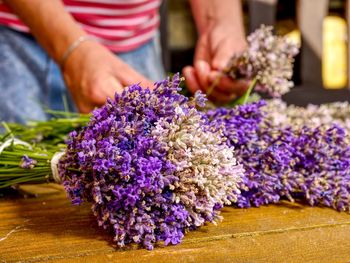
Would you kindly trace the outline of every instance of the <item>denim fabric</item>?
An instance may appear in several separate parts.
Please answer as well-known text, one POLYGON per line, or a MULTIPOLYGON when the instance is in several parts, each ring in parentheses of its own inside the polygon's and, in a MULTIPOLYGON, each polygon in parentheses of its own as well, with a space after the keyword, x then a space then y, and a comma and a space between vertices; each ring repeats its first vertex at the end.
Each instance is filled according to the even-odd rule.
MULTIPOLYGON (((0 26, 0 121, 18 122, 23 123, 29 120, 44 120, 49 117, 45 112, 45 108, 60 110, 64 110, 63 97, 67 98, 72 111, 74 107, 62 78, 58 67, 53 61, 31 36, 0 26)), ((131 52, 118 54, 118 56, 136 70, 150 79, 155 80, 159 80, 164 77, 164 73, 161 58, 158 37, 139 48, 131 52)))

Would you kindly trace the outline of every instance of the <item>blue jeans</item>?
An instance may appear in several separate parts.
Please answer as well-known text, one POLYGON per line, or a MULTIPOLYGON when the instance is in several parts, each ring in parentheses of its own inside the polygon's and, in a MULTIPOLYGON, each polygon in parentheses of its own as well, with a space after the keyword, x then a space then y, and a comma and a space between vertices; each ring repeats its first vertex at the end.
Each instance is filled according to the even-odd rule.
MULTIPOLYGON (((12 30, 0 25, 0 121, 17 122, 24 123, 29 120, 44 120, 49 117, 45 112, 45 108, 56 110, 64 110, 63 98, 67 98, 70 106, 70 111, 75 109, 58 67, 55 63, 40 46, 30 35, 12 30)), ((160 48, 157 37, 141 47, 131 52, 116 54, 123 60, 137 71, 152 80, 161 80, 164 76, 164 72, 160 54, 160 48)))

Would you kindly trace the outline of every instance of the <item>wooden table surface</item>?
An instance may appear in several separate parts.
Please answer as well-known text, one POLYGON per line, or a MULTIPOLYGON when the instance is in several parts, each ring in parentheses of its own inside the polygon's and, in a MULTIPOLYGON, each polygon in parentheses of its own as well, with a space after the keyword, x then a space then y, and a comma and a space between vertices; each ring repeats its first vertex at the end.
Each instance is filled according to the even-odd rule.
POLYGON ((165 247, 159 244, 152 252, 132 246, 124 249, 115 248, 111 240, 111 236, 98 227, 91 212, 88 204, 79 207, 70 205, 61 186, 46 185, 25 186, 24 190, 38 196, 29 198, 0 198, 0 262, 38 262, 42 261, 59 262, 328 262, 350 262, 350 215, 346 213, 340 213, 328 208, 314 208, 286 202, 276 205, 247 209, 225 208, 222 214, 224 218, 223 222, 217 226, 209 224, 196 231, 188 233, 180 245, 165 247))

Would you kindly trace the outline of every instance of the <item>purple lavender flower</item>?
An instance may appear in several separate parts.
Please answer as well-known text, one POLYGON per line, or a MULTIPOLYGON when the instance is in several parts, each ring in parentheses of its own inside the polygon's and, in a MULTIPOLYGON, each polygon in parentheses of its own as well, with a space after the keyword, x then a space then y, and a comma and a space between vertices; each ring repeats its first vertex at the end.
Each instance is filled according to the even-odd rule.
POLYGON ((89 124, 79 132, 72 132, 67 143, 66 155, 60 160, 59 169, 66 190, 75 205, 85 201, 92 202, 92 210, 98 221, 99 225, 113 232, 115 240, 120 247, 132 242, 141 244, 148 249, 152 249, 155 242, 162 241, 166 244, 178 244, 186 232, 200 226, 206 222, 214 222, 220 219, 218 210, 224 205, 237 200, 238 187, 243 171, 234 158, 233 148, 226 145, 220 133, 211 131, 208 123, 201 113, 194 108, 203 104, 204 97, 198 93, 192 101, 178 93, 180 80, 177 74, 173 78, 156 83, 155 90, 143 89, 138 85, 128 86, 121 95, 116 94, 114 101, 110 100, 101 108, 94 111, 89 124))
POLYGON ((28 157, 27 155, 23 155, 21 159, 20 167, 26 169, 33 169, 37 163, 37 161, 33 159, 28 157))
POLYGON ((206 113, 212 124, 213 130, 221 130, 228 139, 226 144, 235 146, 238 161, 242 163, 245 169, 245 176, 241 185, 241 193, 236 204, 241 207, 259 206, 265 204, 279 202, 283 197, 292 201, 296 198, 305 200, 311 205, 322 205, 332 207, 341 211, 350 211, 350 153, 349 138, 344 129, 336 125, 328 127, 303 127, 296 129, 289 127, 276 128, 270 123, 270 119, 263 110, 264 102, 244 105, 234 109, 219 109, 206 113))

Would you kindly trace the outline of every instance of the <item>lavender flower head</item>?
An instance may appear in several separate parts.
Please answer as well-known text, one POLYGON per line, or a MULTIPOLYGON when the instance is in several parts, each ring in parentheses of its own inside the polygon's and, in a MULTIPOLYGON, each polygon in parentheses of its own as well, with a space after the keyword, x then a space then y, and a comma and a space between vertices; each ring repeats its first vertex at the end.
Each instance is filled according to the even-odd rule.
POLYGON ((298 52, 298 46, 283 37, 273 35, 271 26, 265 26, 263 25, 250 35, 248 37, 248 48, 242 53, 233 56, 225 72, 234 79, 239 78, 252 79, 257 78, 257 84, 254 90, 263 92, 273 97, 279 97, 288 92, 293 85, 293 81, 290 81, 293 73, 293 67, 294 57, 298 52))
POLYGON ((220 219, 218 210, 224 205, 236 201, 239 192, 238 185, 243 174, 242 167, 238 165, 234 155, 233 147, 227 145, 221 133, 217 131, 211 131, 207 121, 200 112, 196 110, 196 106, 203 106, 204 96, 196 93, 195 99, 190 100, 178 93, 180 80, 178 75, 157 83, 155 90, 143 89, 138 85, 127 87, 121 95, 116 94, 114 101, 110 100, 100 109, 95 110, 88 125, 80 131, 71 133, 66 152, 59 164, 60 175, 66 190, 75 205, 85 201, 92 202, 92 208, 100 226, 113 232, 115 240, 119 246, 134 242, 142 245, 148 249, 152 249, 156 241, 164 241, 165 245, 179 243, 183 237, 185 232, 196 228, 207 222, 214 222, 220 219))
POLYGON ((23 155, 21 159, 20 167, 26 169, 32 169, 37 165, 37 161, 34 159, 30 158, 26 155, 23 155))

